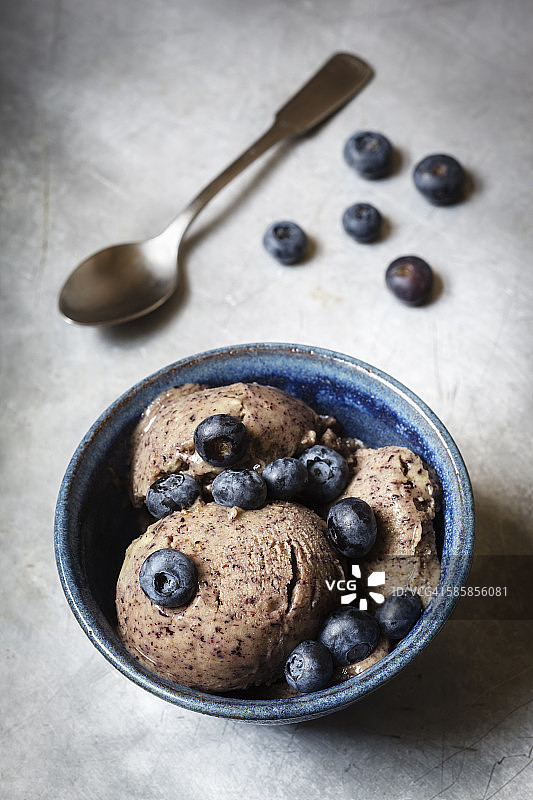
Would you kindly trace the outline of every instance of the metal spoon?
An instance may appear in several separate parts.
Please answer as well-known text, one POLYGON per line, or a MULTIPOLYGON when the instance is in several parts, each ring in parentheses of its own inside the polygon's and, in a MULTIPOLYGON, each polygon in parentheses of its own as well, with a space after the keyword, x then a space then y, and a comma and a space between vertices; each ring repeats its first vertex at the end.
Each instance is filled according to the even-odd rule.
POLYGON ((142 242, 116 245, 99 251, 81 263, 72 273, 64 284, 59 297, 59 310, 68 320, 87 325, 105 325, 122 323, 145 315, 159 307, 174 293, 178 285, 181 246, 184 235, 196 216, 215 195, 236 176, 270 147, 284 138, 306 133, 336 111, 364 86, 373 75, 371 68, 359 58, 350 54, 337 53, 277 112, 273 124, 268 131, 199 193, 160 235, 142 242))

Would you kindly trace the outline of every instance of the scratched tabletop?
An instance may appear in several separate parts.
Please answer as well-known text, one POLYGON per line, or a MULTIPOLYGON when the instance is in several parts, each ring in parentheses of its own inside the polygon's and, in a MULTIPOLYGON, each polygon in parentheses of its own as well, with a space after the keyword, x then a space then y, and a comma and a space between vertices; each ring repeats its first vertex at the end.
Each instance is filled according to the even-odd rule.
POLYGON ((2 64, 1 155, 2 519, 0 706, 0 781, 2 797, 32 800, 193 798, 423 800, 524 800, 533 794, 531 582, 524 581, 521 598, 526 613, 466 618, 460 607, 429 647, 395 679, 347 710, 316 721, 284 726, 257 726, 202 716, 167 704, 125 679, 94 649, 74 619, 60 588, 53 553, 53 513, 60 481, 76 445, 99 414, 129 386, 172 361, 212 348, 241 342, 280 341, 315 345, 347 353, 386 371, 418 394, 443 421, 460 448, 472 479, 477 507, 477 556, 533 556, 531 443, 532 435, 532 93, 530 39, 533 9, 529 0, 374 0, 173 1, 169 0, 8 0, 1 5, 0 56, 2 64), (156 313, 128 326, 98 329, 67 324, 57 310, 57 293, 75 263, 105 245, 157 234, 199 190, 269 126, 274 110, 335 51, 355 52, 371 64, 376 76, 354 100, 312 135, 269 152, 213 201, 190 230, 179 294, 156 313), (446 208, 433 207, 413 188, 412 168, 425 154, 452 153, 468 169, 471 185, 465 202, 446 208), (385 180, 366 182, 345 164, 341 152, 349 135, 366 127, 386 133, 397 151, 394 173, 385 180), (429 261, 438 277, 437 297, 423 308, 407 308, 384 285, 385 268, 394 258, 413 253, 429 261), (280 266, 262 249, 265 227, 279 218, 296 220, 312 239, 308 259, 293 268, 280 266), (374 245, 357 245, 341 229, 342 212, 355 201, 373 202, 386 219, 385 235, 374 245))

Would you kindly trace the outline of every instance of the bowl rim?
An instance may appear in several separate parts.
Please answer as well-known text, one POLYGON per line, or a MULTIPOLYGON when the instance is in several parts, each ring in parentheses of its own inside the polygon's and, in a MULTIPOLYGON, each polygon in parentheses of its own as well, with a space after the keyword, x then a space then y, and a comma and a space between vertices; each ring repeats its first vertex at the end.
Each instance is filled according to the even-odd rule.
POLYGON ((69 531, 77 522, 70 498, 75 481, 84 467, 86 457, 106 422, 122 407, 132 402, 143 389, 168 375, 193 364, 236 355, 258 356, 261 352, 272 355, 315 357, 334 359, 358 371, 363 371, 382 386, 398 395, 420 414, 438 438, 448 457, 452 462, 461 501, 462 551, 454 551, 448 565, 446 586, 461 587, 465 584, 472 561, 475 525, 473 493, 467 469, 456 444, 444 425, 432 410, 413 392, 389 374, 353 356, 317 346, 275 342, 233 344, 204 351, 169 364, 137 382, 106 408, 86 433, 71 458, 60 486, 54 517, 54 547, 57 567, 62 588, 72 612, 89 639, 111 664, 136 684, 166 701, 197 712, 231 719, 267 723, 288 723, 311 719, 344 708, 385 683, 397 674, 426 647, 449 618, 460 594, 441 592, 430 613, 424 615, 424 625, 419 631, 418 626, 387 655, 360 675, 315 693, 288 698, 253 700, 213 694, 190 688, 163 678, 141 665, 118 640, 114 643, 109 635, 113 628, 95 601, 88 585, 84 581, 69 543, 69 531))

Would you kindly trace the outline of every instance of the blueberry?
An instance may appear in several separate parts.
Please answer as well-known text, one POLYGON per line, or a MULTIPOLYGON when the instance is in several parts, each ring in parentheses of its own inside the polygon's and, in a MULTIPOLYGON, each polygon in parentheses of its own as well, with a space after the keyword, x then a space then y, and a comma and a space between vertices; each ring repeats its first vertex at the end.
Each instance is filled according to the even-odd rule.
POLYGON ((271 462, 264 468, 262 475, 267 485, 269 498, 277 500, 286 500, 292 498, 304 489, 308 480, 308 473, 304 464, 296 458, 288 457, 284 457, 271 462))
POLYGON ((190 506, 200 494, 200 486, 192 476, 184 472, 178 472, 163 477, 154 482, 149 488, 146 495, 146 506, 151 515, 159 519, 177 510, 181 510, 190 506))
POLYGON ((415 306, 423 304, 429 299, 433 284, 433 271, 427 262, 417 256, 407 255, 396 259, 388 266, 385 277, 386 285, 397 298, 408 305, 415 306))
POLYGON ((370 179, 385 177, 390 173, 392 166, 393 149, 389 140, 382 133, 366 130, 368 131, 359 131, 352 135, 347 141, 344 148, 344 157, 347 164, 356 170, 362 177, 370 179))
POLYGON ((379 234, 382 222, 382 217, 379 211, 373 205, 366 203, 356 203, 345 210, 343 215, 342 222, 345 231, 359 243, 369 243, 375 241, 379 234))
POLYGON ((267 230, 264 235, 263 242, 265 249, 275 258, 284 265, 292 265, 303 258, 307 244, 307 236, 300 226, 291 221, 280 221, 272 224, 267 230))
POLYGON ((212 495, 215 502, 220 505, 231 507, 235 506, 245 509, 256 509, 263 505, 267 496, 267 485, 260 474, 251 469, 236 470, 228 469, 217 475, 212 484, 212 495))
POLYGON ((435 205, 447 205, 455 203, 462 199, 465 185, 465 171, 459 162, 451 156, 443 154, 435 154, 426 157, 416 165, 413 174, 414 185, 428 201, 435 205))
POLYGON ((333 662, 331 654, 327 648, 319 642, 307 640, 302 642, 292 651, 285 664, 285 676, 289 686, 299 692, 305 693, 317 691, 323 688, 328 684, 333 672, 333 662))
POLYGON ((348 606, 342 606, 327 617, 319 636, 319 641, 329 649, 336 665, 346 665, 360 661, 368 657, 376 648, 380 634, 380 629, 376 619, 367 612, 348 606))
POLYGON ((245 426, 239 419, 227 414, 215 414, 203 420, 196 428, 194 434, 194 445, 203 460, 216 467, 229 466, 237 462, 245 455, 249 442, 249 435, 245 426))
POLYGON ((355 559, 365 555, 370 551, 376 541, 377 533, 377 526, 375 517, 371 507, 361 499, 353 497, 348 497, 337 502, 330 508, 327 518, 327 523, 329 535, 334 545, 338 551, 349 558, 355 559))
POLYGON ((346 485, 349 475, 348 464, 341 454, 331 448, 321 445, 315 445, 302 453, 299 459, 306 467, 308 474, 308 480, 305 492, 308 499, 315 504, 328 502, 336 498, 342 491, 346 485))
POLYGON ((196 567, 192 559, 182 552, 174 549, 166 548, 154 552, 146 558, 140 569, 139 578, 141 588, 151 601, 160 606, 175 608, 187 604, 197 592, 198 580, 196 567))
POLYGON ((376 618, 382 631, 383 635, 391 639, 396 640, 404 638, 414 625, 420 616, 422 609, 420 598, 409 591, 405 590, 390 595, 379 607, 376 613, 376 618))

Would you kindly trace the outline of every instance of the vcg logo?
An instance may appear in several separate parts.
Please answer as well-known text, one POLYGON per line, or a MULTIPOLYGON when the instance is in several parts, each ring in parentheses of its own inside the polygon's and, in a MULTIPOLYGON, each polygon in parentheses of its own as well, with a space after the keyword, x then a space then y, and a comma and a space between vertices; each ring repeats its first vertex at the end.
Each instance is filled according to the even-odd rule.
MULTIPOLYGON (((353 564, 350 569, 353 577, 345 580, 333 581, 326 581, 327 588, 331 591, 336 587, 341 593, 341 604, 349 604, 358 598, 358 580, 361 581, 361 570, 358 564, 353 564)), ((366 578, 366 587, 377 587, 385 584, 385 571, 374 571, 366 578)), ((380 592, 368 591, 368 595, 378 604, 383 603, 385 598, 380 592)), ((360 597, 358 605, 359 610, 367 610, 368 606, 368 600, 364 597, 360 597)))

